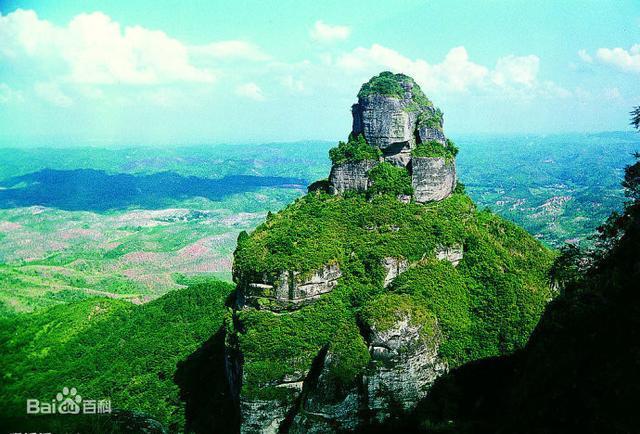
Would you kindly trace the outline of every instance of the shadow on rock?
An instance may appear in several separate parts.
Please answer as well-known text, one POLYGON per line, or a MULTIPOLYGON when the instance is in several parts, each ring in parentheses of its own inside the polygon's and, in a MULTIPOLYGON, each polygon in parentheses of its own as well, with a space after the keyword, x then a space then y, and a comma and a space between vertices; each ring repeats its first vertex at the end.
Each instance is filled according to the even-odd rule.
POLYGON ((178 363, 177 369, 174 380, 180 388, 180 397, 185 403, 186 432, 203 433, 239 433, 239 415, 232 399, 225 372, 225 342, 224 329, 222 328, 183 361, 178 363))

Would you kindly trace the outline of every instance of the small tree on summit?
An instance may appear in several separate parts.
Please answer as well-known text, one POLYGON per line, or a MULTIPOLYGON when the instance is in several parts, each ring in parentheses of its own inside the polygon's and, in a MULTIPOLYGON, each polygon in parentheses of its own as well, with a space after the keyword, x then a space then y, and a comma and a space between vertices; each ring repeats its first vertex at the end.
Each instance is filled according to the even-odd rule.
POLYGON ((636 106, 633 110, 630 114, 631 114, 631 125, 635 127, 636 129, 640 129, 640 106, 636 106))

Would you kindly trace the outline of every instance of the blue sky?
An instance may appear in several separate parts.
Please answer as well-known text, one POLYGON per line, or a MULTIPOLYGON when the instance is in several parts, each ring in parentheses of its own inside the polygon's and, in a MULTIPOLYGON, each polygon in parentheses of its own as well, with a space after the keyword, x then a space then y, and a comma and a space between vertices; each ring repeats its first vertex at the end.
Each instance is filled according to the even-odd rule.
POLYGON ((0 4, 0 143, 16 145, 55 144, 167 144, 288 141, 310 139, 343 139, 350 130, 350 106, 361 83, 382 70, 411 74, 435 103, 444 110, 448 134, 584 132, 627 129, 629 109, 640 103, 640 4, 637 0, 599 1, 432 1, 426 0, 372 1, 152 1, 46 1, 3 0, 0 4))

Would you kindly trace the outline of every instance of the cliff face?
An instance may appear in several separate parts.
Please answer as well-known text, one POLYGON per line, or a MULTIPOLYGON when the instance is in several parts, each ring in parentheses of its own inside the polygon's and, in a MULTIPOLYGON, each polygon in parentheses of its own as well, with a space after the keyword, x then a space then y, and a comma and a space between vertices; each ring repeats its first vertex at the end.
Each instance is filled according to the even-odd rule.
POLYGON ((384 73, 363 85, 353 110, 354 129, 347 143, 341 143, 329 152, 333 163, 328 186, 316 182, 316 188, 267 220, 251 234, 241 233, 234 256, 235 306, 227 325, 228 378, 241 414, 241 433, 326 433, 355 430, 370 424, 401 417, 426 396, 435 380, 452 368, 474 359, 507 354, 524 344, 550 294, 547 284, 547 270, 552 255, 528 234, 491 214, 478 212, 471 200, 455 187, 455 146, 442 133, 442 115, 408 76, 384 73))
POLYGON ((238 306, 243 307, 248 306, 259 309, 268 309, 272 311, 293 310, 311 302, 322 295, 333 290, 342 274, 337 264, 327 264, 314 272, 303 276, 299 271, 288 270, 282 271, 275 279, 271 279, 266 275, 238 276, 239 288, 238 306))
POLYGON ((422 203, 441 200, 447 197, 453 192, 456 182, 456 178, 455 163, 449 163, 442 157, 414 157, 411 162, 412 185, 414 189, 414 197, 417 202, 422 203))
POLYGON ((348 190, 363 191, 367 190, 371 182, 367 175, 368 171, 378 163, 376 160, 363 160, 363 161, 343 163, 343 164, 333 165, 329 176, 330 182, 330 193, 335 194, 343 193, 348 190))

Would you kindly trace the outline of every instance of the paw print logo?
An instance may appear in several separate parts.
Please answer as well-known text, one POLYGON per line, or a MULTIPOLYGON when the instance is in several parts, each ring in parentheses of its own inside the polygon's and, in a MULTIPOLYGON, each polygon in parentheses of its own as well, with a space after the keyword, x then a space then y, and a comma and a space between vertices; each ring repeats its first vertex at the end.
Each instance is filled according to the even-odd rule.
POLYGON ((68 387, 64 387, 62 392, 57 393, 56 398, 58 402, 58 413, 63 414, 78 414, 80 411, 80 402, 82 401, 82 397, 78 394, 76 388, 74 387, 70 389, 68 387))

